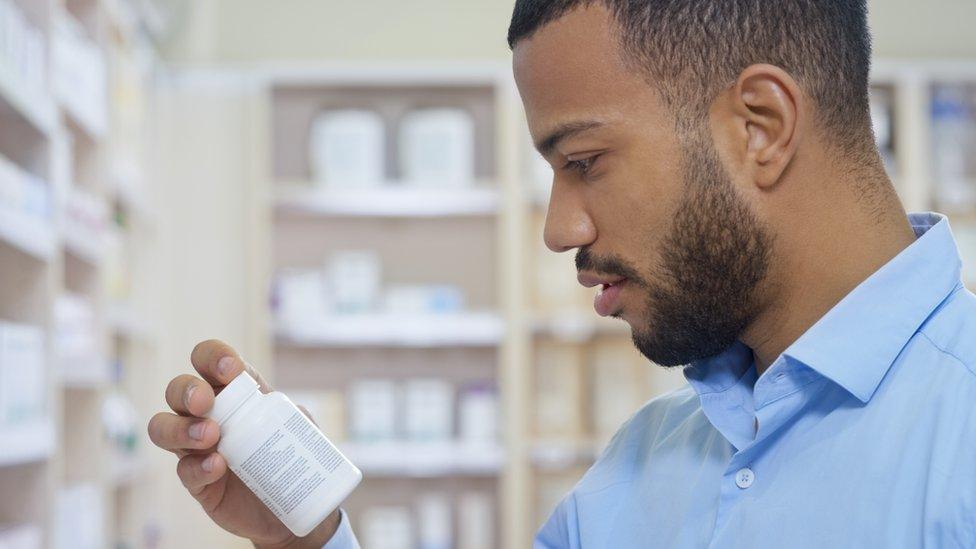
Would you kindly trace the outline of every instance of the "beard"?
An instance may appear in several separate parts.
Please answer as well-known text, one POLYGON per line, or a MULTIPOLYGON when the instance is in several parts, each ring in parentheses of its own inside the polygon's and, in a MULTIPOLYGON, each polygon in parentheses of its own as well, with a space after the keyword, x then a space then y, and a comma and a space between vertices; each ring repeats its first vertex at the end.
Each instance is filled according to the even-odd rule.
POLYGON ((661 243, 660 261, 650 277, 644 277, 633 267, 614 257, 593 258, 585 248, 577 252, 577 270, 589 270, 626 277, 645 295, 645 316, 631 328, 634 346, 647 358, 664 367, 678 366, 718 354, 734 343, 754 318, 758 309, 757 288, 768 272, 773 238, 743 199, 738 195, 710 140, 701 139, 684 147, 684 191, 673 219, 671 232, 661 243))

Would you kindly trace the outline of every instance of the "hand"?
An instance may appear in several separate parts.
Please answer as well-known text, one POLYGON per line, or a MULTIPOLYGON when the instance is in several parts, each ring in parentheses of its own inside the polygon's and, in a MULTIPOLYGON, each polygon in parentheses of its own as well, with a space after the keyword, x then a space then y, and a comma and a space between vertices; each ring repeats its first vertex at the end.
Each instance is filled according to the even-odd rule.
POLYGON ((259 548, 294 548, 313 547, 319 549, 334 535, 339 523, 339 510, 334 512, 304 539, 295 537, 240 479, 230 471, 224 458, 215 451, 220 436, 218 423, 203 417, 212 407, 215 394, 241 372, 245 370, 257 380, 263 393, 272 390, 259 374, 243 361, 234 349, 221 341, 211 340, 198 344, 191 353, 191 362, 201 378, 186 374, 175 377, 168 385, 165 394, 167 404, 175 413, 159 412, 148 423, 149 438, 158 446, 179 456, 177 474, 188 491, 201 505, 212 520, 227 531, 250 540, 259 548))

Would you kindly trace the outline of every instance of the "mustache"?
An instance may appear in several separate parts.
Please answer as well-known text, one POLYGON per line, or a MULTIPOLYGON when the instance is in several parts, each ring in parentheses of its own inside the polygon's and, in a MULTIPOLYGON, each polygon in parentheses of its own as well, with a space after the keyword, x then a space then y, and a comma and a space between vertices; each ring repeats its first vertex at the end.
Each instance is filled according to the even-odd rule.
POLYGON ((603 256, 596 256, 590 252, 589 246, 579 248, 575 257, 575 263, 577 271, 590 271, 603 274, 614 275, 626 278, 641 285, 645 285, 637 270, 618 257, 613 255, 603 256))

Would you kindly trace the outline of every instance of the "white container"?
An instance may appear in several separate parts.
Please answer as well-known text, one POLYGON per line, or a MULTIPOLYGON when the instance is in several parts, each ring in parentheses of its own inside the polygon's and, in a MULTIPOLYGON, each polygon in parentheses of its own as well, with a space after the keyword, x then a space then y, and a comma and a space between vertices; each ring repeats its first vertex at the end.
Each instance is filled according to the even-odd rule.
POLYGON ((361 380, 353 383, 350 387, 350 433, 353 439, 360 442, 376 442, 392 440, 396 435, 397 399, 396 385, 390 380, 361 380))
POLYGON ((423 495, 419 498, 417 511, 419 526, 419 549, 449 549, 453 548, 451 505, 447 497, 443 494, 432 493, 423 495))
POLYGON ((329 186, 344 187, 378 186, 384 179, 384 122, 377 113, 365 110, 350 109, 326 111, 318 115, 312 125, 309 144, 310 168, 315 181, 329 186))
POLYGON ((496 547, 494 540, 494 515, 492 501, 488 495, 476 492, 470 492, 462 495, 458 506, 458 519, 459 525, 457 549, 490 549, 496 547))
POLYGON ((401 122, 399 134, 399 158, 402 175, 407 184, 421 186, 468 186, 474 181, 474 124, 470 114, 460 109, 440 109, 420 109, 406 114, 401 122))
POLYGON ((463 443, 474 446, 483 446, 497 443, 498 435, 498 397, 497 392, 493 387, 486 385, 474 385, 464 390, 461 395, 459 405, 459 438, 463 443))
POLYGON ((439 379, 415 379, 407 382, 404 389, 405 411, 405 429, 406 435, 409 439, 420 442, 445 441, 453 435, 454 403, 455 396, 453 387, 449 382, 439 379))
POLYGON ((5 422, 15 424, 42 417, 45 413, 46 407, 44 343, 44 332, 40 327, 0 321, 0 423, 5 422))
POLYGON ((284 332, 293 334, 327 317, 332 306, 326 283, 326 276, 319 270, 284 269, 278 273, 275 280, 275 314, 280 327, 284 332))
POLYGON ((103 526, 105 522, 105 505, 102 487, 93 483, 83 483, 61 489, 57 495, 56 515, 53 534, 54 540, 53 547, 57 549, 101 549, 107 546, 108 542, 103 526))
POLYGON ((0 549, 37 549, 43 546, 43 532, 40 525, 34 524, 24 524, 20 525, 7 527, 0 527, 0 549))
POLYGON ((370 549, 411 549, 414 545, 414 530, 409 508, 401 506, 379 506, 367 508, 362 514, 363 536, 363 547, 370 549))
POLYGON ((335 312, 342 314, 352 314, 369 312, 375 307, 380 291, 381 263, 379 256, 376 252, 368 250, 336 251, 331 257, 327 268, 333 304, 335 312))
POLYGON ((217 449, 226 459, 230 468, 295 535, 301 537, 308 534, 341 504, 362 479, 362 474, 284 394, 277 392, 261 393, 255 380, 246 373, 242 373, 221 391, 207 416, 220 424, 221 438, 217 449))

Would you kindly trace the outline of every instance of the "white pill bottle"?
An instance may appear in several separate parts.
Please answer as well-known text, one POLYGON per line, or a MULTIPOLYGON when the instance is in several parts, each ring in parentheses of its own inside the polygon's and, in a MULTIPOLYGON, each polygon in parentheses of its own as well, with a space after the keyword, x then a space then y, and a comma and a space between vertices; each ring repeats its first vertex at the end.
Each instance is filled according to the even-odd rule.
POLYGON ((207 416, 219 424, 221 436, 217 449, 225 458, 230 468, 295 535, 301 537, 307 535, 333 511, 337 508, 361 481, 363 475, 284 394, 277 392, 261 393, 255 380, 243 371, 217 395, 213 407, 207 416))

